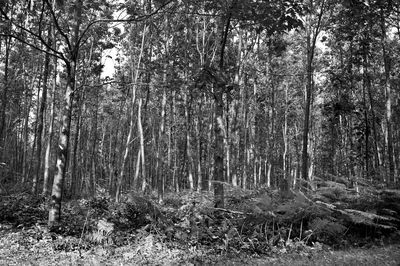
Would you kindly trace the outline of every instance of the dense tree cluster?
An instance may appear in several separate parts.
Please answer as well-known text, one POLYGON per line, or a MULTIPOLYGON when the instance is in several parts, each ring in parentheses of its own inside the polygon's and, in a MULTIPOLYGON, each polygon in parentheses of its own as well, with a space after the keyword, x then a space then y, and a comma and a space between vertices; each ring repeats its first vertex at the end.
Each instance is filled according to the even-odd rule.
POLYGON ((53 0, 2 0, 0 8, 0 181, 2 190, 22 185, 34 193, 48 194, 52 183, 52 199, 49 222, 51 226, 58 219, 62 195, 69 197, 90 197, 100 193, 107 193, 119 201, 123 193, 149 192, 156 191, 161 202, 166 191, 197 190, 214 190, 216 207, 224 207, 224 183, 249 189, 265 186, 286 190, 302 188, 314 189, 321 180, 340 180, 356 188, 362 181, 391 186, 397 184, 400 167, 399 65, 400 4, 396 1, 358 0, 345 1, 319 0, 240 1, 236 0, 201 1, 181 0, 129 0, 124 1, 96 0, 57 1, 53 0), (113 61, 116 70, 107 77, 103 74, 105 61, 113 61), (113 57, 106 55, 111 49, 113 57))

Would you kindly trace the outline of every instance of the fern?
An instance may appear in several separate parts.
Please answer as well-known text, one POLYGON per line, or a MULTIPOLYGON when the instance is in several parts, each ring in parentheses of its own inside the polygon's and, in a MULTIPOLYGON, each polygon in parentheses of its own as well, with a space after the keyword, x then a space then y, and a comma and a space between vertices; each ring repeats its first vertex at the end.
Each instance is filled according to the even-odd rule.
POLYGON ((337 236, 343 234, 346 229, 347 228, 343 225, 335 221, 330 220, 326 218, 319 218, 319 217, 312 220, 309 225, 309 229, 315 234, 319 235, 323 235, 325 234, 329 236, 337 236))
POLYGON ((91 233, 88 237, 89 240, 93 242, 98 244, 111 243, 113 242, 112 237, 112 235, 114 231, 114 224, 106 221, 107 220, 99 220, 97 224, 97 230, 91 233))

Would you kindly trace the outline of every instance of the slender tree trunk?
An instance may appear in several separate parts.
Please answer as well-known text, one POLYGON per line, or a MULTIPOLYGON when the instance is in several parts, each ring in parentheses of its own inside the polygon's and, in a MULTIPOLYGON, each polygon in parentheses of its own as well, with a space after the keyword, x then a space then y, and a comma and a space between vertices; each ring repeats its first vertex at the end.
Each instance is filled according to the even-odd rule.
POLYGON ((46 148, 44 162, 44 177, 42 195, 45 196, 48 194, 49 175, 51 159, 51 145, 54 133, 54 127, 55 105, 56 96, 57 78, 57 60, 58 59, 54 58, 54 65, 52 87, 51 97, 50 116, 50 123, 47 135, 49 135, 48 136, 46 144, 46 148))
POLYGON ((257 166, 256 147, 255 143, 256 139, 256 119, 255 115, 256 111, 256 103, 255 101, 257 93, 257 87, 256 83, 254 83, 253 88, 253 93, 251 97, 251 103, 252 109, 250 123, 249 146, 250 158, 252 167, 253 185, 253 189, 257 189, 257 166))
POLYGON ((61 216, 61 206, 63 187, 66 172, 67 160, 69 148, 69 140, 71 121, 72 108, 74 87, 75 87, 75 78, 76 62, 70 62, 67 66, 67 78, 66 89, 64 99, 64 103, 62 121, 62 129, 61 127, 56 168, 57 166, 57 172, 54 178, 50 205, 48 225, 52 227, 56 225, 60 222, 61 216))
MULTIPOLYGON (((311 15, 309 17, 309 25, 307 29, 307 38, 306 42, 307 46, 306 80, 305 97, 304 125, 303 130, 302 155, 302 178, 307 181, 309 174, 309 156, 308 149, 310 118, 312 97, 313 91, 313 66, 314 52, 317 38, 320 31, 321 20, 323 15, 324 9, 325 0, 322 0, 320 11, 318 18, 317 24, 314 32, 312 32, 311 15)), ((314 6, 314 1, 312 0, 310 2, 310 10, 313 10, 314 6)))
POLYGON ((220 208, 224 208, 224 189, 223 185, 224 179, 224 165, 223 161, 224 147, 224 140, 223 129, 224 125, 223 118, 223 108, 224 110, 223 101, 223 85, 218 84, 215 90, 214 94, 216 99, 215 106, 215 118, 214 131, 215 137, 214 144, 215 142, 214 153, 214 187, 215 207, 220 208))
MULTIPOLYGON (((158 194, 158 202, 161 203, 163 202, 165 185, 164 160, 165 135, 165 120, 166 116, 165 113, 167 98, 166 89, 164 85, 163 89, 161 109, 161 122, 159 134, 158 156, 157 157, 159 164, 160 171, 159 171, 157 176, 158 194)), ((166 75, 165 73, 163 80, 164 78, 164 82, 166 82, 166 75)))
POLYGON ((136 159, 135 172, 133 182, 134 190, 136 191, 138 187, 139 176, 140 172, 141 153, 141 151, 142 150, 138 149, 138 153, 136 159))
MULTIPOLYGON (((75 127, 75 132, 73 144, 72 158, 71 163, 71 170, 72 176, 71 180, 70 193, 72 197, 75 197, 80 187, 79 182, 80 184, 78 177, 79 159, 78 152, 80 149, 81 143, 82 119, 82 103, 84 100, 84 92, 81 93, 76 96, 76 102, 78 106, 76 122, 75 127)), ((83 163, 81 166, 84 167, 83 163)))
MULTIPOLYGON (((118 177, 118 173, 115 169, 115 165, 116 165, 118 161, 117 154, 119 151, 118 147, 118 143, 120 128, 123 127, 121 119, 117 119, 116 123, 114 124, 112 120, 110 123, 110 133, 109 140, 110 138, 109 149, 108 167, 109 171, 109 192, 112 196, 115 192, 115 183, 118 177), (116 128, 115 133, 113 131, 114 128, 116 128)), ((120 104, 118 114, 122 114, 123 108, 124 110, 125 101, 121 101, 120 104)))
POLYGON ((141 189, 143 193, 147 191, 146 190, 148 186, 147 178, 146 174, 145 157, 144 137, 141 118, 142 100, 142 98, 139 98, 138 103, 138 130, 140 141, 141 164, 142 172, 141 170, 142 176, 142 184, 141 189))
MULTIPOLYGON (((207 187, 209 191, 210 191, 212 187, 211 182, 214 178, 214 174, 213 176, 214 170, 214 165, 212 161, 212 157, 211 153, 212 149, 212 145, 213 141, 212 134, 214 127, 214 116, 215 118, 214 112, 211 112, 209 120, 207 139, 207 152, 208 164, 207 162, 208 168, 207 174, 208 176, 207 183, 207 187)), ((210 105, 211 110, 214 109, 213 104, 212 102, 210 105)))
MULTIPOLYGON (((27 181, 29 168, 28 160, 29 136, 29 116, 31 107, 32 99, 31 95, 28 93, 30 92, 32 88, 28 87, 26 83, 26 80, 24 78, 24 84, 25 92, 24 99, 25 97, 24 124, 24 141, 23 156, 22 177, 22 183, 26 183, 24 182, 27 181)), ((35 77, 32 82, 33 84, 35 79, 35 77)))
POLYGON ((302 176, 304 180, 308 180, 309 160, 308 146, 309 130, 309 125, 310 115, 312 91, 313 78, 312 67, 312 57, 311 38, 310 34, 307 34, 307 59, 306 76, 307 80, 306 82, 305 97, 306 103, 305 101, 304 122, 303 134, 302 159, 302 176))
POLYGON ((284 116, 283 135, 284 146, 283 157, 283 163, 282 167, 283 173, 283 178, 288 184, 290 189, 292 187, 292 183, 289 179, 288 171, 287 167, 288 155, 288 136, 287 132, 288 124, 287 126, 288 120, 287 116, 288 106, 288 86, 286 83, 285 88, 285 103, 284 116))
POLYGON ((267 59, 268 60, 267 65, 268 84, 271 89, 269 95, 270 100, 270 104, 268 112, 268 117, 269 121, 267 131, 267 137, 268 143, 266 149, 266 160, 268 161, 267 170, 267 187, 271 187, 272 185, 274 174, 273 169, 274 171, 273 165, 275 158, 274 159, 275 153, 275 137, 276 103, 276 89, 273 78, 272 73, 272 52, 270 52, 267 59))
MULTIPOLYGON (((225 120, 224 118, 225 124, 226 131, 225 129, 224 132, 224 136, 225 156, 225 180, 226 182, 230 182, 231 176, 231 171, 230 167, 231 163, 231 159, 230 155, 231 151, 230 144, 231 146, 230 135, 230 129, 229 112, 227 111, 225 115, 225 120)), ((229 103, 227 103, 228 109, 229 107, 229 103)))
MULTIPOLYGON (((249 153, 248 142, 249 136, 248 138, 249 132, 249 121, 248 117, 249 115, 249 111, 247 108, 247 104, 246 104, 243 111, 244 113, 243 117, 244 119, 244 124, 243 122, 244 127, 243 148, 243 163, 242 161, 243 166, 242 183, 242 188, 247 190, 248 186, 248 177, 249 157, 249 153)), ((243 100, 246 101, 247 103, 247 100, 243 100)))
MULTIPOLYGON (((46 53, 45 58, 43 78, 42 85, 39 110, 37 118, 37 129, 36 136, 37 134, 36 143, 36 165, 35 172, 33 180, 32 189, 32 193, 35 194, 37 193, 39 178, 41 170, 42 154, 42 140, 44 120, 44 115, 46 107, 47 102, 47 98, 48 78, 50 74, 50 54, 46 53)), ((48 31, 48 45, 52 47, 52 38, 51 33, 52 31, 51 26, 48 31)))
POLYGON ((194 190, 193 166, 192 150, 191 145, 190 124, 191 119, 190 112, 190 103, 188 99, 189 95, 188 97, 189 90, 184 91, 184 102, 185 110, 186 130, 186 158, 187 172, 190 190, 194 190))
POLYGON ((177 176, 178 166, 178 161, 177 144, 177 139, 175 136, 174 141, 174 162, 173 171, 172 175, 173 185, 175 189, 175 192, 180 192, 180 179, 178 174, 177 176))
POLYGON ((370 125, 369 121, 368 110, 366 94, 366 82, 364 78, 363 82, 362 93, 363 97, 364 113, 365 133, 365 178, 368 179, 370 178, 370 151, 369 153, 370 147, 370 143, 369 139, 370 131, 370 125))
POLYGON ((105 145, 107 130, 107 125, 104 120, 103 118, 102 121, 101 120, 100 125, 104 125, 104 128, 101 129, 101 135, 102 135, 99 146, 99 166, 100 170, 99 172, 100 178, 101 180, 105 180, 105 171, 106 167, 105 152, 105 145))
MULTIPOLYGON (((76 88, 76 72, 79 53, 79 41, 80 27, 82 22, 83 0, 75 0, 75 6, 73 28, 73 40, 67 37, 68 42, 70 45, 72 40, 73 42, 73 46, 69 45, 69 49, 64 61, 66 66, 66 87, 64 99, 60 136, 58 147, 57 163, 56 164, 57 171, 54 177, 49 212, 48 226, 52 228, 60 223, 61 217, 61 205, 63 193, 63 187, 68 165, 68 159, 70 139, 69 141, 71 126, 72 110, 73 106, 74 92, 76 88)), ((59 27, 58 31, 62 31, 59 27)))
POLYGON ((234 123, 239 129, 236 134, 236 144, 235 142, 236 151, 233 165, 232 170, 233 174, 232 175, 232 185, 236 187, 239 185, 238 174, 240 170, 240 165, 243 165, 240 161, 241 147, 241 131, 243 127, 243 118, 245 111, 246 106, 245 102, 245 92, 243 74, 243 63, 244 52, 241 50, 245 50, 247 48, 242 49, 243 42, 242 40, 243 30, 239 29, 237 42, 238 42, 237 56, 235 77, 234 82, 238 85, 239 89, 240 100, 236 101, 236 107, 234 111, 235 113, 234 119, 234 123))
MULTIPOLYGON (((34 182, 35 177, 36 179, 36 172, 35 165, 36 167, 35 160, 35 154, 37 141, 38 137, 37 135, 38 121, 36 120, 34 125, 34 129, 33 131, 34 133, 33 144, 31 152, 30 163, 27 175, 31 176, 32 169, 34 173, 32 180, 34 182)), ((39 115, 40 103, 41 87, 43 75, 42 76, 43 71, 43 67, 41 64, 40 69, 40 74, 37 88, 38 88, 37 92, 36 103, 36 117, 40 116, 39 115)))
POLYGON ((385 139, 386 141, 387 153, 389 168, 388 180, 387 180, 389 184, 395 184, 395 177, 394 175, 395 169, 393 153, 393 138, 392 105, 391 70, 390 56, 387 50, 386 29, 385 15, 383 9, 381 9, 381 28, 382 34, 381 41, 385 73, 385 89, 386 111, 385 121, 386 123, 386 134, 385 139))
POLYGON ((91 186, 92 196, 94 197, 96 196, 97 180, 98 179, 96 171, 98 163, 97 154, 97 150, 98 128, 98 116, 99 100, 99 96, 97 91, 95 96, 94 113, 94 117, 92 127, 92 131, 91 136, 93 136, 93 143, 91 147, 90 160, 90 166, 91 186))
MULTIPOLYGON (((146 36, 147 26, 145 25, 143 30, 141 44, 140 53, 138 58, 134 77, 132 77, 133 82, 131 99, 131 103, 130 110, 131 108, 130 120, 130 124, 129 131, 126 142, 124 154, 122 159, 122 163, 119 177, 117 183, 117 187, 115 199, 119 203, 121 191, 125 168, 129 152, 129 148, 131 141, 133 133, 134 123, 134 112, 135 108, 137 84, 139 76, 140 70, 139 71, 144 50, 145 38, 146 36)), ((138 110, 138 120, 140 111, 138 110)), ((142 123, 139 120, 138 123, 142 123)))
POLYGON ((172 134, 174 136, 173 141, 173 159, 172 180, 172 185, 175 190, 175 192, 179 192, 180 191, 179 182, 179 178, 176 173, 177 173, 178 164, 178 157, 177 142, 176 125, 175 119, 176 115, 176 92, 174 91, 172 92, 171 111, 171 117, 170 119, 173 123, 170 128, 171 132, 171 136, 172 134))
POLYGON ((374 153, 375 171, 376 171, 380 172, 382 164, 382 159, 381 152, 379 146, 379 141, 377 133, 376 122, 377 121, 375 112, 375 108, 371 87, 371 83, 369 75, 368 64, 368 54, 369 52, 367 48, 364 48, 363 70, 364 72, 363 79, 365 83, 365 86, 367 90, 369 103, 369 107, 371 111, 372 119, 372 126, 374 141, 374 153))
POLYGON ((195 119, 195 128, 197 139, 196 145, 197 157, 197 191, 200 192, 202 191, 203 186, 202 181, 203 183, 202 176, 202 168, 201 164, 202 160, 201 143, 200 123, 200 118, 198 114, 195 119))
POLYGON ((169 131, 168 136, 167 158, 167 165, 165 181, 165 186, 169 187, 168 186, 169 179, 172 183, 172 187, 174 187, 174 181, 173 179, 171 180, 172 165, 173 165, 172 157, 173 133, 174 132, 173 127, 174 116, 173 112, 174 108, 173 106, 174 100, 173 101, 174 96, 174 92, 172 92, 169 109, 170 109, 169 122, 168 127, 169 131))
MULTIPOLYGON (((9 83, 8 79, 9 69, 9 61, 11 46, 11 39, 12 38, 8 37, 5 40, 5 51, 4 68, 3 85, 4 83, 3 92, 1 98, 0 120, 0 157, 4 154, 5 154, 6 144, 4 140, 5 139, 6 119, 6 112, 8 104, 8 89, 9 83)), ((0 159, 1 160, 2 160, 2 156, 0 159)))
POLYGON ((114 157, 115 149, 113 151, 113 131, 112 124, 110 127, 108 151, 108 168, 109 172, 108 189, 110 195, 111 193, 111 196, 114 192, 113 188, 114 180, 114 172, 113 161, 114 157))

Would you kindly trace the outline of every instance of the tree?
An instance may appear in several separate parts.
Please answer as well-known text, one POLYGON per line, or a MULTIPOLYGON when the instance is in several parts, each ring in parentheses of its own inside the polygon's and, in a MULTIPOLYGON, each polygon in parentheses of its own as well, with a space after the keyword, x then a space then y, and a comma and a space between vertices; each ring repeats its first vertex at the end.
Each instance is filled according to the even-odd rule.
MULTIPOLYGON (((320 7, 317 16, 317 20, 313 22, 313 14, 311 13, 307 16, 306 37, 306 49, 307 53, 306 68, 306 82, 305 99, 304 124, 303 131, 302 154, 302 177, 305 181, 309 179, 309 135, 310 121, 311 101, 313 97, 313 62, 316 43, 319 34, 321 30, 321 25, 322 17, 325 11, 325 0, 321 0, 319 7, 320 7)), ((310 12, 315 12, 315 4, 313 0, 310 0, 309 4, 309 8, 310 12)))

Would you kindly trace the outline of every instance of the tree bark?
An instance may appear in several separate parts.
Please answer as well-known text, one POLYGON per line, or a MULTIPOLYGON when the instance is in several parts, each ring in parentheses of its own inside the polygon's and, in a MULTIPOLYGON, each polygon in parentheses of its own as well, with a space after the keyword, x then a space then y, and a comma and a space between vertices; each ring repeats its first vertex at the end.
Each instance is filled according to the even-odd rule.
POLYGON ((61 205, 64 181, 67 165, 67 160, 69 148, 69 140, 71 121, 72 108, 74 87, 75 87, 75 77, 76 63, 72 62, 66 65, 67 74, 66 89, 64 99, 64 103, 62 119, 62 125, 59 142, 57 162, 56 164, 57 172, 54 178, 50 205, 49 214, 48 224, 50 228, 60 223, 61 215, 61 205))
POLYGON ((45 196, 47 195, 48 191, 50 165, 51 161, 51 145, 54 133, 54 127, 55 105, 56 94, 57 78, 57 58, 54 58, 54 63, 52 87, 51 97, 50 116, 50 123, 47 135, 48 135, 47 141, 46 144, 46 148, 44 162, 44 175, 43 186, 42 195, 45 196))
POLYGON ((200 122, 200 118, 198 114, 195 119, 195 128, 197 140, 196 144, 197 158, 197 191, 200 192, 201 192, 203 188, 202 167, 202 154, 201 143, 200 122))
MULTIPOLYGON (((158 202, 162 204, 164 197, 165 180, 164 165, 164 159, 165 135, 165 125, 167 96, 165 85, 163 88, 162 100, 161 109, 161 122, 160 126, 159 137, 158 154, 157 159, 159 163, 159 167, 161 171, 158 171, 157 179, 158 191, 158 202)), ((166 82, 166 74, 164 74, 164 82, 166 82)))
MULTIPOLYGON (((28 85, 26 84, 26 80, 24 77, 25 100, 24 121, 24 146, 23 153, 22 174, 22 183, 24 183, 28 180, 29 165, 28 161, 29 161, 28 151, 29 145, 29 116, 32 103, 32 98, 29 92, 31 91, 33 86, 28 88, 28 85)), ((37 77, 34 77, 31 82, 33 85, 36 78, 37 77)), ((25 68, 23 64, 23 69, 25 68)))
MULTIPOLYGON (((75 97, 78 108, 76 115, 75 130, 73 139, 72 158, 70 161, 71 163, 71 176, 72 174, 71 180, 70 193, 72 197, 75 197, 80 189, 80 176, 78 172, 80 157, 78 153, 82 145, 81 137, 83 120, 82 113, 82 107, 85 96, 83 91, 75 97)), ((81 166, 84 167, 84 165, 81 166)))
POLYGON ((214 95, 216 99, 215 102, 215 111, 214 132, 215 136, 214 145, 215 145, 214 150, 214 193, 215 201, 214 203, 216 208, 224 208, 224 188, 223 184, 224 180, 224 162, 223 158, 224 152, 224 138, 223 129, 224 125, 223 118, 223 108, 224 110, 223 101, 223 85, 218 84, 215 90, 214 95))
POLYGON ((225 80, 224 71, 224 58, 225 50, 227 43, 227 38, 230 26, 231 16, 230 9, 229 11, 222 32, 221 38, 221 42, 219 66, 219 70, 220 72, 214 85, 215 118, 214 123, 214 132, 215 136, 214 143, 214 171, 213 175, 214 179, 214 204, 216 208, 224 208, 224 147, 224 128, 225 124, 223 120, 224 116, 224 108, 223 93, 224 95, 227 80, 225 80))
MULTIPOLYGON (((309 20, 309 24, 307 30, 307 38, 306 42, 307 46, 306 80, 305 97, 304 125, 303 130, 302 155, 302 178, 307 181, 309 174, 309 155, 308 150, 310 115, 313 90, 313 63, 315 47, 317 38, 320 31, 320 27, 323 13, 324 9, 325 0, 322 0, 321 6, 316 27, 314 32, 312 32, 311 17, 310 14, 309 20)), ((313 10, 314 6, 314 1, 312 0, 310 2, 310 10, 313 10)))
POLYGON ((143 99, 139 98, 138 103, 138 130, 140 141, 140 150, 141 164, 142 172, 141 170, 142 181, 142 185, 141 189, 143 193, 146 192, 148 186, 146 173, 145 158, 145 157, 144 136, 143 131, 141 119, 141 112, 142 104, 142 100, 143 99))
MULTIPOLYGON (((45 56, 44 71, 43 76, 39 110, 37 118, 37 129, 36 136, 37 134, 36 140, 37 144, 36 145, 36 165, 35 172, 33 180, 32 189, 32 193, 35 194, 37 193, 39 178, 41 170, 42 154, 42 139, 44 120, 44 115, 46 107, 47 101, 47 96, 48 80, 50 73, 50 54, 46 52, 45 56)), ((52 46, 53 39, 51 27, 49 27, 48 34, 48 46, 52 46)))
POLYGON ((0 115, 0 160, 4 159, 1 157, 4 153, 5 155, 6 144, 4 140, 5 139, 6 123, 6 112, 8 104, 7 104, 9 80, 8 82, 9 62, 9 61, 11 45, 11 38, 7 37, 5 43, 5 55, 3 83, 4 83, 3 91, 1 99, 2 105, 1 104, 0 115))
POLYGON ((288 184, 290 189, 292 187, 292 183, 289 179, 287 163, 288 161, 288 131, 287 133, 288 127, 288 108, 289 110, 288 103, 288 86, 289 85, 285 84, 285 101, 284 118, 284 122, 282 132, 283 130, 283 140, 284 144, 283 159, 283 163, 282 167, 283 173, 283 178, 288 184))
MULTIPOLYGON (((214 180, 214 163, 211 161, 213 160, 211 152, 212 152, 213 134, 212 134, 214 127, 214 119, 215 115, 212 111, 209 118, 208 130, 207 139, 207 166, 208 164, 207 173, 207 188, 210 192, 212 188, 211 182, 214 180)), ((214 110, 214 106, 213 102, 211 102, 210 107, 211 110, 214 110)))
POLYGON ((395 177, 394 175, 395 169, 393 153, 393 136, 392 107, 391 76, 391 66, 390 59, 389 55, 387 51, 386 28, 385 16, 383 8, 381 8, 381 28, 382 34, 381 41, 383 57, 385 74, 385 86, 384 84, 385 89, 386 111, 385 118, 386 126, 385 137, 387 149, 387 155, 389 167, 388 180, 387 180, 389 184, 395 184, 395 177))
POLYGON ((186 154, 186 161, 185 159, 189 186, 190 190, 194 191, 193 165, 192 150, 191 144, 190 125, 191 118, 190 115, 190 106, 191 104, 188 99, 189 95, 189 90, 185 90, 184 95, 185 116, 186 124, 186 154))

